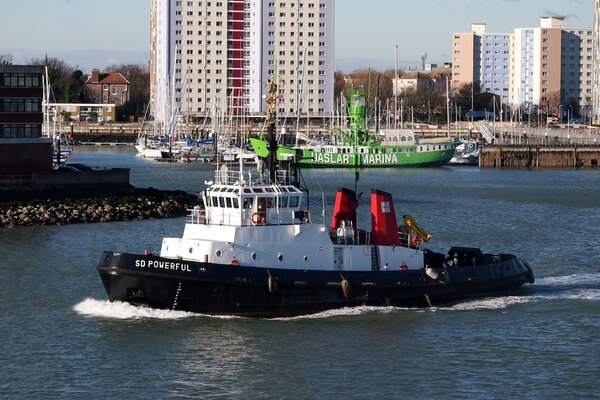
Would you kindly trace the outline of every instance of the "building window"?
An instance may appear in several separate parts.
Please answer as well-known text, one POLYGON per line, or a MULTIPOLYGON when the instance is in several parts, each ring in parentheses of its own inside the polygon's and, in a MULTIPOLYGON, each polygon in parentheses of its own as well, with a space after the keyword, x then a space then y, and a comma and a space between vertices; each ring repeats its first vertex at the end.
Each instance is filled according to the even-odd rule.
POLYGON ((0 125, 0 137, 7 138, 34 138, 41 137, 41 124, 6 124, 4 125, 0 125))
POLYGON ((21 73, 5 73, 2 83, 4 87, 41 87, 41 74, 21 73))

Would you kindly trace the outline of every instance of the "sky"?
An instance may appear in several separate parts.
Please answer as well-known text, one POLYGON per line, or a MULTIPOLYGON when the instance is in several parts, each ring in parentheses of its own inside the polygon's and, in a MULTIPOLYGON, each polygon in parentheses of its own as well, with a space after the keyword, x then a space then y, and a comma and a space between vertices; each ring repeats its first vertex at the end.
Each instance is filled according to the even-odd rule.
MULTIPOLYGON (((419 66, 422 52, 428 53, 427 62, 442 63, 450 60, 450 42, 452 32, 469 32, 471 22, 485 22, 489 33, 510 33, 514 28, 539 26, 539 17, 553 15, 566 16, 566 28, 592 28, 594 0, 430 0, 421 2, 413 0, 337 0, 335 19, 335 52, 336 66, 345 70, 361 65, 385 69, 394 67, 394 48, 398 46, 399 67, 419 66)), ((33 57, 42 57, 47 52, 49 56, 63 59, 72 65, 87 68, 89 63, 106 63, 97 67, 120 63, 143 63, 149 58, 150 20, 149 0, 0 0, 0 54, 13 54, 14 62, 24 62, 33 57)))

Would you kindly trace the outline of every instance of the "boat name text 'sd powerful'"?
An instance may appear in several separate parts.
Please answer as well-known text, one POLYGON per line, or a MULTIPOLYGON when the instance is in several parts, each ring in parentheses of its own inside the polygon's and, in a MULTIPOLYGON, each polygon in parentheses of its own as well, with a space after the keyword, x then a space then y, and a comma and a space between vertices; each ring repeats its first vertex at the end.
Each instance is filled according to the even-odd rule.
POLYGON ((174 262, 154 260, 145 260, 135 259, 135 266, 139 268, 150 268, 172 270, 177 271, 188 272, 192 272, 189 264, 174 262))

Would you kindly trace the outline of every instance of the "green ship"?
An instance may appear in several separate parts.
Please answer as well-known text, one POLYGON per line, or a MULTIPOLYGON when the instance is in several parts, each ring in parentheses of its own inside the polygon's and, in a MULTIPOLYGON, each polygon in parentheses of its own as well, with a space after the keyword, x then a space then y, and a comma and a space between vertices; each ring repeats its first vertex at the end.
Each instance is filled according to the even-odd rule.
MULTIPOLYGON (((365 96, 359 92, 355 92, 350 95, 349 110, 349 126, 347 132, 336 130, 331 133, 335 144, 306 144, 297 146, 286 146, 281 144, 277 146, 277 159, 282 160, 288 160, 295 156, 300 166, 309 167, 343 168, 384 167, 431 167, 444 165, 453 157, 456 145, 454 139, 449 137, 425 139, 414 134, 412 130, 406 129, 397 129, 381 130, 376 136, 370 136, 366 127, 366 107, 365 96)), ((254 150, 259 157, 267 157, 269 153, 269 145, 267 141, 259 138, 250 138, 250 142, 254 150)))

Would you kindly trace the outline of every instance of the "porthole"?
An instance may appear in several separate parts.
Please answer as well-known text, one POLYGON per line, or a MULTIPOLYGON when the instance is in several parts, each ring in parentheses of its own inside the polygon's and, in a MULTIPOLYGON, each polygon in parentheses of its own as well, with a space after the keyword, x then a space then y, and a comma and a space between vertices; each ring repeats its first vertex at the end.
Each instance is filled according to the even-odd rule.
POLYGON ((221 250, 217 250, 215 254, 216 256, 220 258, 221 256, 222 258, 223 252, 221 250))
POLYGON ((277 257, 277 260, 281 262, 282 260, 283 262, 283 258, 284 258, 282 253, 279 253, 277 257))
POLYGON ((251 253, 251 258, 252 260, 256 260, 256 253, 252 252, 254 253, 251 253))
POLYGON ((308 256, 305 255, 303 258, 303 259, 306 263, 308 260, 308 256))
POLYGON ((323 247, 319 247, 319 251, 323 251, 323 247))

